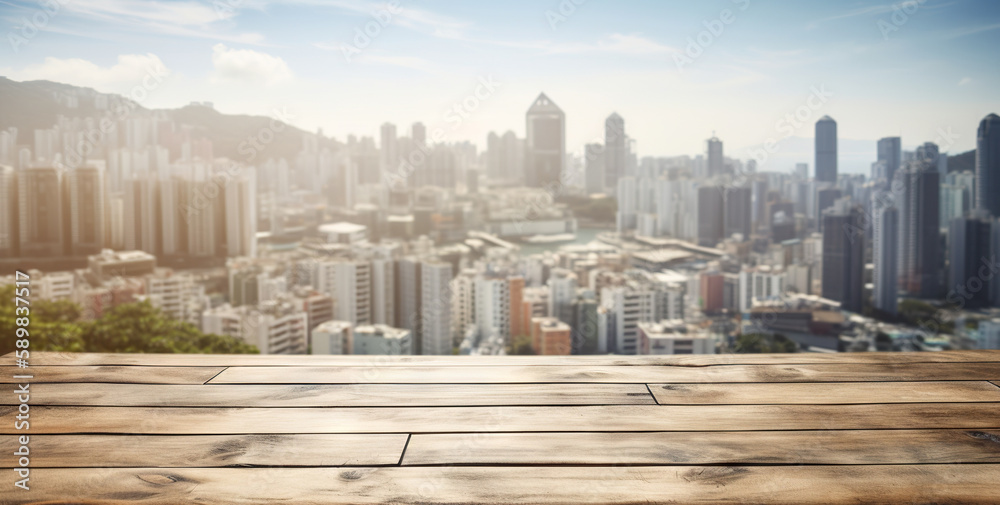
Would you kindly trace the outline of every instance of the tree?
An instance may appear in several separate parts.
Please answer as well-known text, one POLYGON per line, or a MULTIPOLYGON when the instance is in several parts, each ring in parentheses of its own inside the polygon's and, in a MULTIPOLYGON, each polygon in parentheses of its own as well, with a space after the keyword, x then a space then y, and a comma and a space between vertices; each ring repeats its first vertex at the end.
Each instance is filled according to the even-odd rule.
MULTIPOLYGON (((81 321, 81 307, 69 301, 33 299, 28 307, 29 325, 25 327, 28 331, 29 351, 91 352, 226 353, 258 353, 257 348, 235 338, 203 333, 193 325, 172 319, 148 302, 124 304, 110 310, 94 321, 81 321)), ((14 298, 14 285, 0 286, 0 355, 15 351, 17 325, 16 317, 23 317, 23 312, 17 315, 15 305, 11 303, 14 298)))
POLYGON ((532 347, 532 339, 530 335, 518 335, 513 337, 509 354, 516 355, 534 355, 535 353, 532 347))
POLYGON ((124 304, 110 310, 100 318, 84 326, 83 336, 88 352, 187 353, 258 353, 256 347, 247 344, 236 338, 203 333, 191 324, 172 319, 146 301, 124 304))
POLYGON ((878 332, 875 337, 875 346, 877 351, 881 351, 883 352, 892 350, 893 341, 890 335, 883 332, 878 332))
POLYGON ((734 349, 735 353, 791 353, 798 352, 798 345, 785 336, 781 334, 772 335, 760 333, 753 333, 749 334, 741 334, 737 340, 734 349))

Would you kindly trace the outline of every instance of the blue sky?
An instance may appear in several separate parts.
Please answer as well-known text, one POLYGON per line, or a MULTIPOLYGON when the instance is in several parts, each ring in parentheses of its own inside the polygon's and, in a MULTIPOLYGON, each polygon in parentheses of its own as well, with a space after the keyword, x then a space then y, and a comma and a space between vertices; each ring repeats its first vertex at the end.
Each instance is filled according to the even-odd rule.
POLYGON ((18 40, 25 22, 41 10, 37 2, 0 0, 0 74, 17 80, 48 79, 124 94, 141 82, 150 65, 163 65, 170 74, 142 103, 150 107, 177 107, 192 101, 212 101, 221 112, 271 115, 283 108, 295 125, 342 139, 349 133, 377 136, 379 124, 390 120, 404 133, 415 120, 444 130, 446 140, 470 140, 483 147, 489 130, 524 132, 524 111, 541 90, 566 111, 568 149, 575 152, 602 135, 603 118, 617 110, 640 155, 699 154, 713 131, 726 143, 726 155, 747 158, 751 148, 772 138, 780 147, 771 160, 774 169, 786 169, 796 161, 812 162, 806 143, 785 136, 812 138, 812 122, 827 114, 839 123, 842 165, 846 171, 866 171, 879 136, 901 135, 906 148, 947 135, 951 153, 973 149, 978 120, 1000 108, 1000 2, 967 0, 856 1, 676 0, 645 1, 575 0, 483 2, 400 0, 396 8, 388 3, 348 0, 214 0, 210 1, 48 0, 59 7, 37 34, 18 40), (388 21, 368 43, 345 57, 345 45, 355 45, 357 32, 376 23, 373 12, 388 21), (798 111, 808 112, 808 122, 792 129, 778 127, 779 120, 798 111), (806 108, 815 87, 830 96, 817 107, 806 108), (460 116, 448 111, 464 101, 469 106, 460 116), (483 90, 483 80, 498 83, 492 91, 483 90))

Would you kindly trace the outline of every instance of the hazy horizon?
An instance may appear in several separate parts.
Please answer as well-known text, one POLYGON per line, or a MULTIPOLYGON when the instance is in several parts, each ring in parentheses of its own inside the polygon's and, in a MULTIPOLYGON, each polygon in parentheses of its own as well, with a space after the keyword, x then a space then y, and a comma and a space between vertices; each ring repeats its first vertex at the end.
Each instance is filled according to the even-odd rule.
POLYGON ((442 2, 279 1, 141 2, 130 0, 78 0, 60 5, 36 34, 18 41, 24 19, 41 9, 36 3, 19 1, 0 4, 0 18, 8 24, 8 43, 0 64, 0 74, 19 81, 43 79, 125 95, 155 66, 165 69, 164 81, 141 102, 147 108, 174 108, 207 100, 221 113, 267 115, 282 107, 292 115, 291 125, 344 140, 348 134, 377 137, 381 123, 394 123, 402 136, 414 122, 445 128, 447 141, 470 141, 484 149, 489 131, 524 133, 524 114, 534 98, 543 91, 567 114, 567 151, 581 154, 584 144, 603 138, 604 119, 614 111, 621 115, 639 156, 703 155, 705 142, 713 133, 723 140, 727 157, 748 159, 750 149, 774 138, 781 144, 766 170, 787 171, 797 162, 813 163, 810 141, 815 120, 828 114, 838 121, 842 172, 868 173, 880 137, 901 136, 904 149, 940 140, 942 131, 953 132, 954 142, 941 148, 953 154, 975 149, 975 130, 981 118, 1000 109, 997 65, 990 65, 990 50, 1000 41, 1000 25, 983 22, 1000 4, 971 1, 915 1, 898 5, 871 2, 794 4, 793 8, 740 0, 690 5, 629 5, 566 1, 547 4, 453 5, 442 2), (818 88, 828 98, 796 127, 776 125, 806 103, 818 88), (493 81, 492 89, 457 121, 453 107, 483 89, 483 81, 493 81), (367 26, 373 37, 358 37, 367 26), (305 21, 297 14, 316 13, 305 21))

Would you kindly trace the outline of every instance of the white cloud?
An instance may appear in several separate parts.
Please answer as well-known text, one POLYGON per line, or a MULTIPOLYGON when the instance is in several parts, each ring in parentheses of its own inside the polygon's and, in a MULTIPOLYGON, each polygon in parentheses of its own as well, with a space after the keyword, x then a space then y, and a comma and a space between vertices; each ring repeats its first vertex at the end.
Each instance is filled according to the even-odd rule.
POLYGON ((149 53, 144 55, 140 54, 119 55, 116 64, 109 67, 102 67, 90 61, 78 58, 62 59, 48 56, 42 63, 28 66, 18 71, 11 71, 10 76, 15 80, 23 81, 34 80, 46 80, 88 87, 104 92, 126 93, 135 86, 143 84, 143 80, 149 75, 164 75, 170 72, 156 55, 149 53))
POLYGON ((282 58, 260 52, 246 49, 231 49, 220 43, 213 46, 212 60, 214 68, 214 72, 211 78, 213 83, 232 81, 247 83, 254 82, 270 86, 292 80, 292 73, 282 58))

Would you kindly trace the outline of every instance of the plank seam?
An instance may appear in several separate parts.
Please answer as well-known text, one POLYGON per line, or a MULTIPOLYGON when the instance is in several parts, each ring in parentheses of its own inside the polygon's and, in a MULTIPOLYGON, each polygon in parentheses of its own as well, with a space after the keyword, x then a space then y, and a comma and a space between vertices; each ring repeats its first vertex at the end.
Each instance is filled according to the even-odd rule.
POLYGON ((660 405, 657 399, 653 393, 652 392, 650 387, 648 383, 645 385, 647 389, 647 390, 654 401, 654 402, 656 405, 660 405))
POLYGON ((203 385, 207 385, 208 384, 217 377, 229 368, 230 367, 226 366, 216 374, 209 379, 203 383, 203 385))
POLYGON ((998 381, 986 381, 998 388, 1000 388, 1000 384, 998 384, 998 381))
POLYGON ((401 466, 409 443, 412 437, 412 433, 408 433, 406 441, 404 442, 404 446, 401 452, 399 460, 396 466, 401 466))

